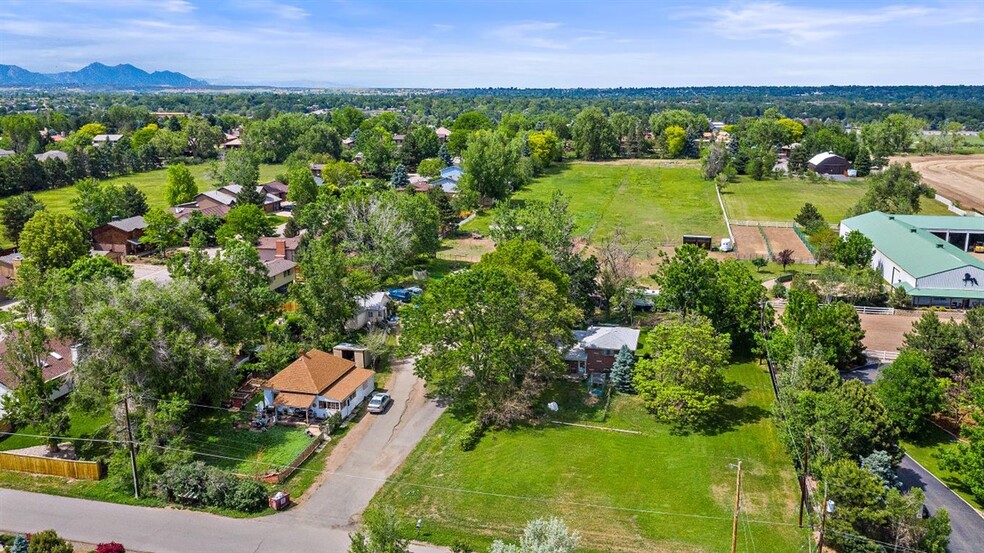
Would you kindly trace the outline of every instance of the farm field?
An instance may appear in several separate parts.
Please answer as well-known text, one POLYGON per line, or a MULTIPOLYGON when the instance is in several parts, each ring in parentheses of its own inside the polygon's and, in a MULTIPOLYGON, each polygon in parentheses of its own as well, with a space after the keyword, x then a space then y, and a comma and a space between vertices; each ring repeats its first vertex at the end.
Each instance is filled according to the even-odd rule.
MULTIPOLYGON (((864 194, 867 188, 863 180, 847 183, 828 181, 821 183, 812 183, 804 179, 785 178, 776 180, 754 181, 747 177, 740 177, 739 182, 728 185, 721 195, 731 221, 792 221, 805 203, 813 203, 828 222, 833 223, 839 222, 864 194)), ((941 215, 950 214, 944 205, 931 199, 922 199, 922 213, 926 214, 941 215)))
POLYGON ((975 155, 944 155, 891 158, 892 161, 911 163, 913 168, 922 174, 924 182, 937 190, 938 194, 960 204, 965 209, 971 209, 984 213, 984 153, 975 155))
MULTIPOLYGON (((147 195, 147 200, 150 207, 169 207, 164 200, 163 191, 166 178, 166 168, 158 170, 105 179, 100 182, 120 185, 130 182, 147 195)), ((67 212, 71 210, 70 200, 75 197, 74 186, 34 193, 34 196, 45 204, 47 209, 57 212, 67 212)), ((204 176, 208 168, 207 164, 187 166, 195 179, 200 191, 210 190, 215 188, 204 176)), ((282 165, 260 165, 260 183, 274 179, 276 174, 282 171, 282 165)))
MULTIPOLYGON (((609 237, 620 223, 628 239, 642 241, 642 256, 652 255, 659 246, 667 243, 681 244, 683 234, 707 234, 719 239, 727 234, 713 184, 701 179, 698 164, 653 160, 623 160, 615 162, 575 162, 563 164, 516 193, 513 201, 538 200, 548 201, 556 189, 562 191, 570 200, 570 210, 575 222, 575 235, 582 237, 589 246, 609 237)), ((466 231, 487 232, 491 216, 486 212, 464 227, 466 231)))
POLYGON ((584 551, 663 552, 706 552, 728 550, 735 483, 734 462, 743 459, 743 505, 749 519, 740 532, 739 543, 756 545, 759 551, 797 551, 808 542, 808 534, 796 528, 797 485, 791 462, 779 442, 769 414, 773 398, 768 376, 764 369, 753 363, 732 365, 725 377, 744 386, 744 394, 726 409, 722 425, 684 436, 653 420, 636 396, 616 396, 605 416, 601 402, 586 406, 584 388, 574 385, 555 394, 562 407, 557 417, 597 428, 552 425, 488 433, 471 453, 458 448, 466 424, 446 412, 374 499, 373 506, 392 505, 408 519, 425 519, 421 539, 446 546, 460 540, 475 550, 485 550, 496 537, 516 540, 527 520, 555 514, 583 536, 584 551), (640 434, 607 431, 598 427, 636 431, 640 434))

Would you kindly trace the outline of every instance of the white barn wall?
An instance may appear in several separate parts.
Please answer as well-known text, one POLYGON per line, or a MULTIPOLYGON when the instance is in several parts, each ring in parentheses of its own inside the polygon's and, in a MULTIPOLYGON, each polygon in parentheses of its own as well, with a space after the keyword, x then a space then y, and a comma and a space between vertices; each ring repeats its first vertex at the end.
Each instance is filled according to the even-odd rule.
POLYGON ((966 266, 961 268, 951 270, 924 277, 918 280, 917 288, 944 288, 957 289, 964 288, 978 290, 984 290, 984 270, 970 266, 966 266), (964 283, 964 276, 969 273, 972 278, 976 278, 978 285, 977 287, 964 283))
POLYGON ((872 259, 872 268, 881 273, 884 280, 890 283, 894 287, 901 283, 907 283, 912 286, 916 286, 916 279, 911 275, 906 272, 889 258, 876 249, 872 259))

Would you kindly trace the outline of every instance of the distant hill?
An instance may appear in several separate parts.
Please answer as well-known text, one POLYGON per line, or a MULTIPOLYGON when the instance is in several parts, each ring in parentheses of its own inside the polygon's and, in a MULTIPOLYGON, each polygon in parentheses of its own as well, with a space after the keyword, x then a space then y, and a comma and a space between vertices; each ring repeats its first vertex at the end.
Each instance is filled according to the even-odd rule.
POLYGON ((180 88, 208 86, 207 82, 194 79, 180 73, 169 71, 157 71, 150 73, 129 64, 110 66, 96 62, 75 71, 52 73, 38 73, 27 70, 15 65, 0 65, 0 87, 44 86, 75 86, 99 88, 139 88, 176 87, 180 88))

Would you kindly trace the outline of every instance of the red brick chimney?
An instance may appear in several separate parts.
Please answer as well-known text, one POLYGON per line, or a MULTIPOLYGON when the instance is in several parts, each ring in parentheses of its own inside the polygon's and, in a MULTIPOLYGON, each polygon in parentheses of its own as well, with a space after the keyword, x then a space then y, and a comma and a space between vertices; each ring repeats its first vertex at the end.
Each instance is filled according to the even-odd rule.
POLYGON ((275 253, 276 258, 286 258, 286 240, 276 240, 275 249, 276 247, 275 253))

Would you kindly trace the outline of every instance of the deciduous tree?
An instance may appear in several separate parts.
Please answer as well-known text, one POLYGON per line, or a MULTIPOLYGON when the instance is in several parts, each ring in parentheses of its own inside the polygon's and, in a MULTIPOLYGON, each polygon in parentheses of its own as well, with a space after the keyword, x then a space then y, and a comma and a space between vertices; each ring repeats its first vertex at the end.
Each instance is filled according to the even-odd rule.
POLYGON ((652 354, 652 358, 640 360, 636 366, 633 385, 643 399, 646 406, 659 420, 686 428, 693 428, 706 421, 724 402, 724 379, 722 370, 730 358, 729 339, 728 334, 718 334, 707 320, 693 319, 686 322, 673 322, 655 326, 648 336, 648 349, 652 354))
POLYGON ((198 193, 198 188, 193 176, 186 166, 182 164, 168 165, 164 193, 165 201, 171 206, 191 201, 198 193))
POLYGON ((4 202, 0 208, 0 222, 2 222, 4 229, 4 234, 8 239, 16 244, 25 225, 33 216, 37 212, 45 209, 44 203, 36 199, 31 193, 24 193, 13 197, 4 202))
POLYGON ((902 432, 912 435, 925 426, 928 416, 940 410, 943 403, 943 388, 934 375, 933 367, 918 351, 908 350, 902 352, 897 359, 884 369, 876 384, 876 393, 888 412, 890 418, 902 432))
POLYGON ((29 221, 25 224, 20 236, 19 247, 25 261, 33 264, 42 272, 52 269, 66 268, 70 266, 78 259, 88 255, 89 244, 76 222, 66 215, 50 213, 46 209, 35 213, 29 221))

